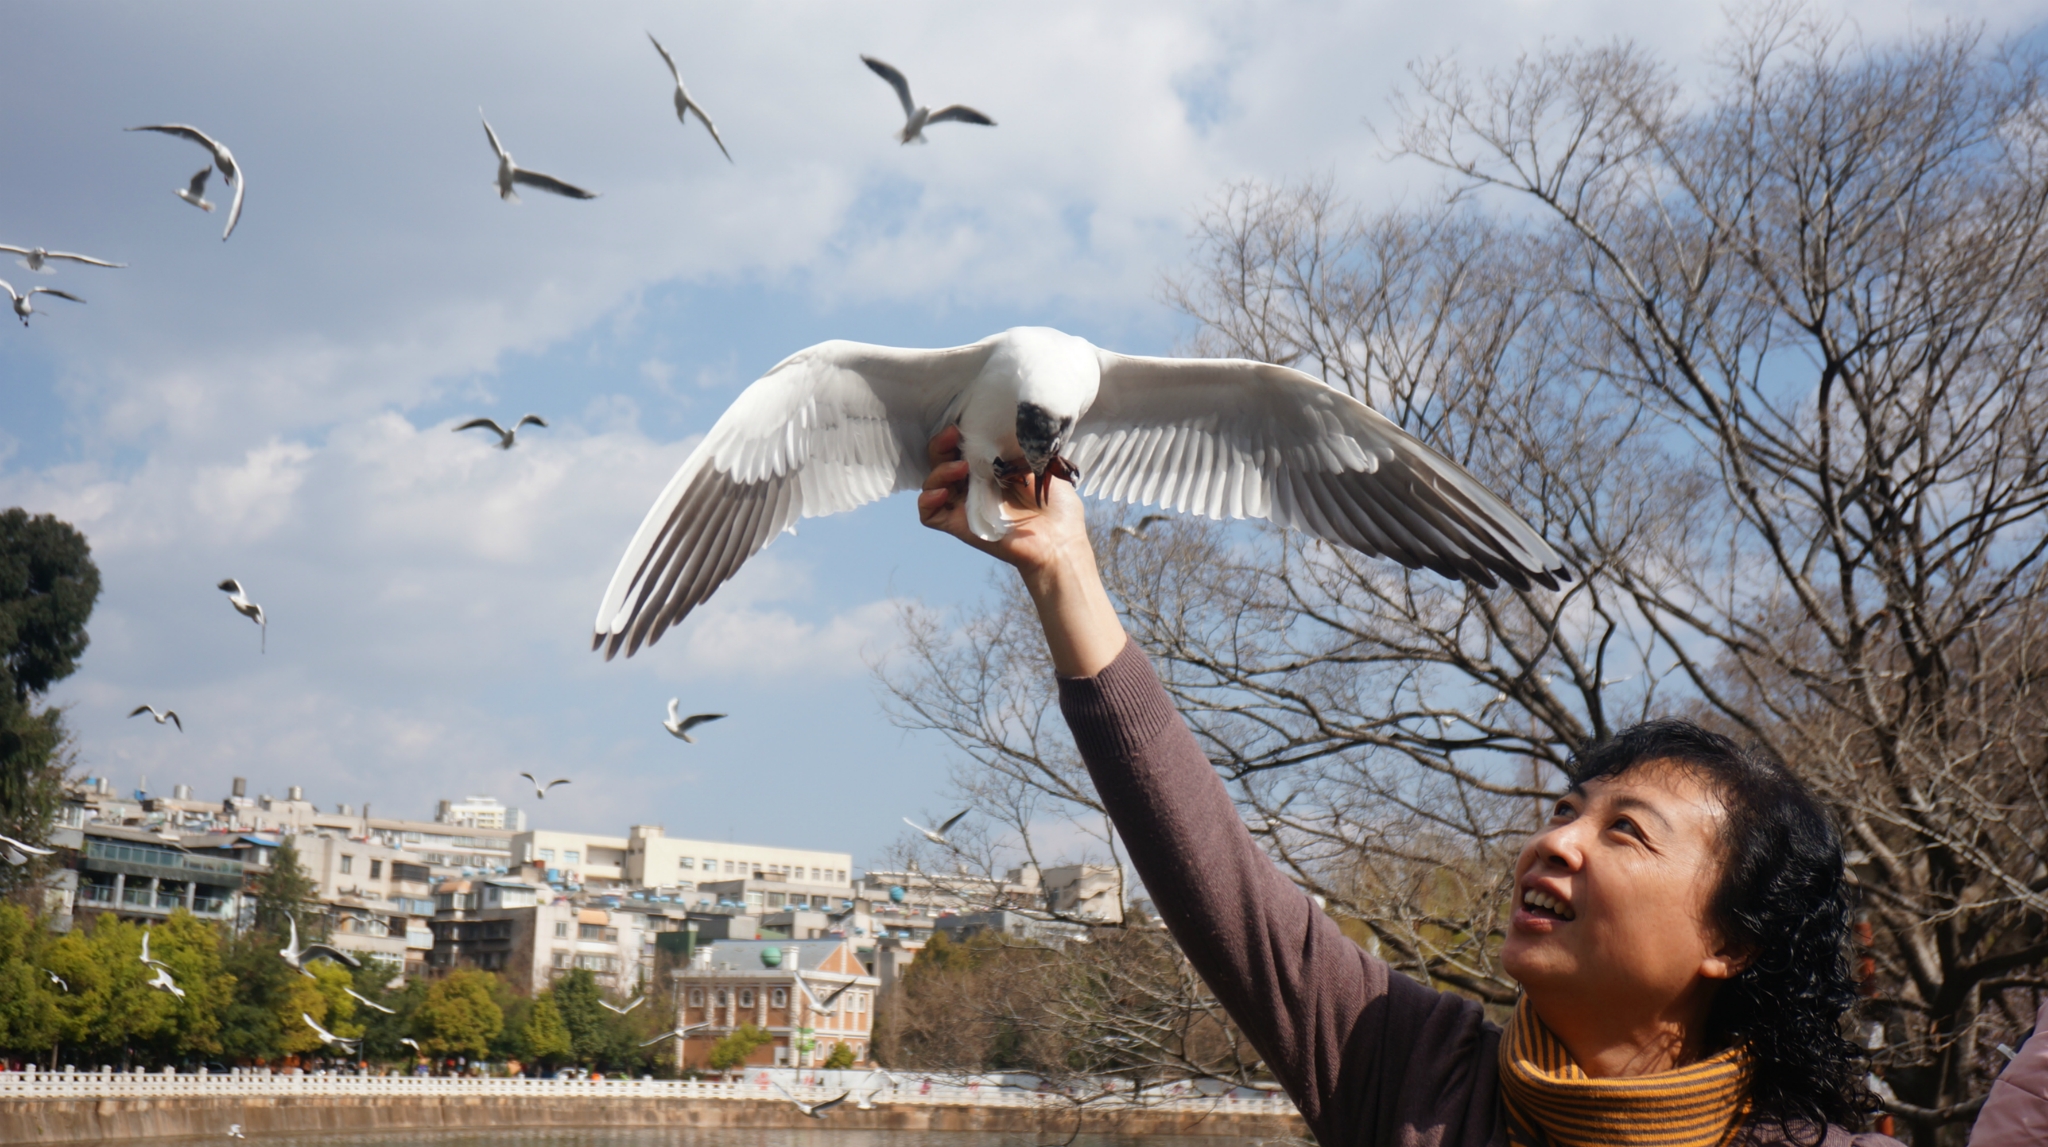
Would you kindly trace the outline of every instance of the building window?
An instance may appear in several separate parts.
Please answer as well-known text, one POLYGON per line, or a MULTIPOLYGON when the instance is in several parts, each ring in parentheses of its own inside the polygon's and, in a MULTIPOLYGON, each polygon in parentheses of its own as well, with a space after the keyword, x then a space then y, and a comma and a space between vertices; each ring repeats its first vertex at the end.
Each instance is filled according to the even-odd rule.
POLYGON ((538 849, 538 856, 543 862, 552 863, 556 858, 555 850, 551 848, 538 849))
POLYGON ((750 988, 740 989, 738 995, 738 1003, 741 1008, 750 1008, 754 1006, 755 998, 754 990, 750 988))
POLYGON ((581 863, 581 854, 580 850, 565 850, 563 856, 563 860, 565 864, 577 864, 581 863))
POLYGON ((728 1005, 728 989, 720 988, 715 991, 715 1005, 722 1008, 728 1005))
POLYGON ((688 999, 688 1006, 693 1007, 702 1007, 704 1003, 704 993, 702 988, 693 988, 689 990, 688 999))
POLYGON ((557 950, 552 953, 552 967, 559 969, 566 969, 569 965, 569 953, 561 950, 557 950))
POLYGON ((695 859, 690 857, 681 857, 679 860, 679 866, 683 869, 693 869, 697 866, 695 859))
POLYGON ((382 875, 382 865, 383 863, 381 859, 371 859, 368 876, 372 879, 379 879, 382 875))
POLYGON ((724 872, 729 875, 735 873, 735 862, 729 860, 724 863, 724 872))
POLYGON ((580 924, 578 931, 578 940, 594 941, 617 940, 617 932, 602 925, 587 924, 580 924))
POLYGON ((788 1000, 786 989, 776 988, 771 991, 770 1003, 772 1007, 781 1008, 787 1006, 788 1000))
POLYGON ((564 920, 563 922, 556 922, 554 926, 554 934, 556 938, 567 938, 569 934, 569 924, 564 920))
POLYGON ((353 857, 350 855, 342 855, 339 860, 339 870, 342 875, 350 874, 352 870, 353 857))

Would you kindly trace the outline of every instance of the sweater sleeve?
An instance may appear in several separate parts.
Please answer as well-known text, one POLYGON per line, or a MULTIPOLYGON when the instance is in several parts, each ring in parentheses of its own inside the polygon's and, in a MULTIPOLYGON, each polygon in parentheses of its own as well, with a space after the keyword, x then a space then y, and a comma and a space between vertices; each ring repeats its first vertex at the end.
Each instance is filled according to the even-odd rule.
POLYGON ((1476 1147, 1505 1141, 1498 1097, 1498 1029, 1486 1021, 1478 1003, 1424 987, 1365 952, 1276 867, 1242 823, 1228 792, 1165 693, 1144 655, 1133 642, 1096 677, 1060 681, 1062 707, 1095 784, 1162 919, 1198 971, 1287 1091, 1324 1147, 1364 1144, 1476 1147))
POLYGON ((2048 1003, 2041 1005, 2032 1034, 1996 1080, 1971 1133, 1968 1147, 2020 1147, 2048 1143, 2048 1003))

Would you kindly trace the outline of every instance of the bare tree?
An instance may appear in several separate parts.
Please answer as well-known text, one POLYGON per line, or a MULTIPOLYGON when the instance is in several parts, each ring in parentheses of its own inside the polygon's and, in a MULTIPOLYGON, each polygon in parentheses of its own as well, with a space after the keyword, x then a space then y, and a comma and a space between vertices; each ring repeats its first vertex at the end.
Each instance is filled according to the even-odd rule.
MULTIPOLYGON (((1295 365, 1365 399, 1505 492, 1568 556, 1581 578, 1559 594, 1482 590, 1409 573, 1298 537, 1177 521, 1098 535, 1106 574, 1129 626, 1274 855, 1409 974, 1501 1004, 1514 992, 1495 961, 1508 861, 1576 750, 1649 713, 1682 711, 1752 740, 1808 778, 1839 815, 1866 912, 1859 948, 1869 997, 1856 1019, 1894 1114, 1918 1143, 1957 1142, 2048 980, 2048 740, 2040 681, 2048 468, 2043 382, 2048 135, 2037 60, 1953 30, 1870 48, 1782 9, 1740 23, 1707 90, 1689 96, 1660 63, 1632 47, 1549 49, 1491 74, 1425 63, 1399 106, 1398 151, 1446 171, 1453 195, 1442 209, 1364 216, 1327 185, 1229 188, 1201 218, 1192 268, 1169 283, 1168 299, 1202 324, 1195 349, 1295 365)), ((968 772, 1041 818, 1099 814, 1057 717, 1030 618, 1008 599, 948 640, 932 628, 892 679, 900 696, 925 698, 907 723, 945 731, 975 762, 968 772)))

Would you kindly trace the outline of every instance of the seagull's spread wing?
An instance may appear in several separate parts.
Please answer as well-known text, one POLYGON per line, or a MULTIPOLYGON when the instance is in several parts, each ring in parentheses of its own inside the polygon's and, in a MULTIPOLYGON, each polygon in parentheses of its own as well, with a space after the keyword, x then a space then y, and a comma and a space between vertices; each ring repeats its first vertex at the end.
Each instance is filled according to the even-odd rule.
MULTIPOLYGON (((237 167, 233 174, 234 195, 228 214, 222 240, 226 241, 231 235, 237 224, 241 213, 246 189, 246 171, 237 167)), ((224 167, 223 172, 224 178, 227 173, 224 167)))
POLYGON ((667 722, 670 724, 679 724, 679 698, 671 698, 667 707, 667 722))
POLYGON ((141 705, 132 710, 127 716, 131 718, 148 711, 154 717, 154 711, 149 705, 141 705))
POLYGON ((302 960, 317 957, 323 957, 350 967, 361 967, 360 960, 348 952, 323 944, 315 943, 301 950, 302 960))
POLYGON ((30 294, 42 293, 80 303, 86 302, 79 297, 62 290, 45 287, 36 287, 31 290, 30 294))
POLYGON ((170 720, 182 733, 182 722, 177 713, 173 710, 165 710, 164 718, 170 720))
POLYGON ((344 993, 358 1002, 378 1012, 389 1015, 396 1015, 395 1010, 370 1000, 351 989, 344 987, 344 993))
POLYGON ((535 414, 527 413, 515 425, 515 430, 530 424, 546 428, 548 425, 545 420, 535 414))
POLYGON ((666 64, 676 83, 680 86, 681 82, 678 68, 670 54, 660 43, 650 31, 649 38, 666 64))
POLYGON ((494 152, 501 161, 510 159, 488 121, 483 116, 480 108, 480 118, 486 131, 489 142, 494 152))
POLYGON ((475 428, 486 428, 502 437, 505 432, 493 419, 486 417, 473 419, 454 428, 454 432, 459 432, 475 428))
POLYGON ((1369 407, 1297 370, 1252 361, 1145 358, 1102 352, 1102 380, 1095 402, 1077 426, 1067 457, 1083 473, 1082 493, 1129 503, 1151 504, 1214 518, 1267 518, 1358 550, 1492 587, 1502 580, 1524 590, 1534 583, 1552 589, 1571 577, 1561 557, 1535 530, 1464 468, 1430 448, 1369 407))
POLYGON ((165 124, 161 125, 145 125, 123 129, 129 131, 151 131, 177 136, 198 144, 216 155, 216 161, 222 149, 218 143, 199 129, 187 125, 177 124, 165 124))
POLYGON ((955 104, 934 112, 927 119, 928 124, 952 121, 993 127, 996 123, 984 113, 970 107, 955 104))
POLYGON ((730 163, 734 162, 715 125, 703 109, 692 100, 689 106, 694 110, 719 148, 724 156, 730 163))
POLYGON ((4 835, 0 835, 0 842, 26 853, 36 855, 51 855, 54 850, 33 845, 4 835))
POLYGON ((710 714, 695 714, 681 721, 681 727, 686 731, 692 729, 701 724, 725 718, 727 714, 710 714))
POLYGON ((628 656, 675 625, 796 519, 838 513, 920 485, 929 469, 925 447, 953 401, 985 364, 995 343, 985 342, 942 350, 909 350, 838 341, 819 344, 789 357, 747 388, 685 461, 645 516, 617 567, 597 615, 593 645, 611 657, 624 647, 628 656))
POLYGON ((946 820, 936 829, 942 835, 951 830, 953 826, 965 817, 970 810, 963 809, 946 820))
POLYGON ((598 193, 588 191, 551 176, 522 168, 515 168, 512 177, 514 182, 534 187, 570 198, 586 200, 596 198, 598 193))
POLYGON ((243 591, 237 579, 230 578, 224 580, 218 584, 217 588, 232 595, 241 595, 243 591))
POLYGON ((0 244, 0 252, 15 254, 26 256, 30 253, 30 249, 13 246, 4 244, 0 244))
POLYGON ((188 188, 188 193, 195 198, 203 196, 205 188, 213 171, 213 167, 210 165, 195 174, 190 181, 188 188))
POLYGON ((845 1102, 851 1094, 850 1090, 835 1098, 818 1103, 809 1109, 808 1113, 815 1116, 830 1110, 845 1102))
POLYGON ((903 822, 918 832, 930 838, 936 839, 937 834, 931 830, 915 823, 904 817, 903 822))
POLYGON ((900 100, 906 120, 915 114, 916 109, 907 80, 899 70, 884 62, 862 54, 861 59, 869 69, 889 83, 894 89, 900 100))
POLYGON ((46 252, 46 259, 63 259, 85 264, 109 268, 123 268, 125 264, 114 263, 74 253, 60 252, 46 252))
POLYGON ((564 778, 549 781, 544 790, 550 791, 555 787, 571 783, 570 779, 564 778))

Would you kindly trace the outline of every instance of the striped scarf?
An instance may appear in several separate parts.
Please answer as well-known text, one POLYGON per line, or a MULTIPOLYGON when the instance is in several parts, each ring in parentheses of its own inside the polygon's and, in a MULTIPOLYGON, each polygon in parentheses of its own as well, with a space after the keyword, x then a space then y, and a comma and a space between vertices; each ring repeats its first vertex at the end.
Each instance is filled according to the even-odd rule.
POLYGON ((1725 1147, 1736 1139, 1749 1111, 1749 1063, 1741 1049, 1733 1049, 1679 1069, 1645 1076, 1597 1079, 1587 1076, 1563 1045, 1531 1010, 1526 997, 1520 1001, 1503 1034, 1500 1049, 1501 1090, 1508 1118, 1509 1140, 1516 1147, 1725 1147))

